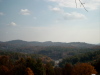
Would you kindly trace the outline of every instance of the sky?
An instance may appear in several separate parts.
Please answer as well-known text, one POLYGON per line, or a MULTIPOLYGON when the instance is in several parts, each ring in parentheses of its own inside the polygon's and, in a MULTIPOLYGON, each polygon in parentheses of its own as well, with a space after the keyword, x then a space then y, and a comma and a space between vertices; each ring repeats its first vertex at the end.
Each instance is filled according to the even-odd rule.
POLYGON ((86 9, 86 11, 83 7, 79 1, 79 0, 70 0, 0 0, 0 41, 19 40, 17 39, 28 41, 36 41, 43 42, 47 41, 58 42, 84 42, 89 43, 96 44, 100 43, 100 0, 81 0, 81 1, 86 9))

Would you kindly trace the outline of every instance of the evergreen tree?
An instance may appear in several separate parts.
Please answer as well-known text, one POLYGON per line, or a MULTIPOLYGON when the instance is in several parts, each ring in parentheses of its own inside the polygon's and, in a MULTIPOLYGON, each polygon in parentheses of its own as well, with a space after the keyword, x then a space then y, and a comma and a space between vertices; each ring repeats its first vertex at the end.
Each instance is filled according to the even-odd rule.
POLYGON ((45 69, 43 64, 41 60, 39 59, 37 59, 37 62, 35 67, 36 69, 35 68, 36 75, 45 75, 45 69))
POLYGON ((49 63, 47 63, 45 67, 46 67, 46 75, 55 75, 54 69, 52 65, 49 63))

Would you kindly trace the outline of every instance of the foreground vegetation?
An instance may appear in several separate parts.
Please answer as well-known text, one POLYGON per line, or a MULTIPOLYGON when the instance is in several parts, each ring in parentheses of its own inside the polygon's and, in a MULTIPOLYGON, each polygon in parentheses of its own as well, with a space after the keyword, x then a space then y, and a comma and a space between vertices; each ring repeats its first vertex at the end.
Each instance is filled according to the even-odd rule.
MULTIPOLYGON (((93 59, 93 60, 90 60, 88 62, 78 62, 73 64, 72 63, 67 62, 62 67, 56 67, 56 66, 54 66, 54 64, 51 62, 50 61, 46 61, 44 62, 42 59, 39 58, 38 54, 37 56, 33 54, 32 56, 30 55, 30 56, 26 54, 16 53, 14 54, 14 52, 3 52, 3 51, 0 51, 0 73, 1 75, 91 75, 91 74, 98 74, 99 75, 100 74, 100 59, 99 58, 96 60, 93 59), (11 53, 13 54, 11 55, 11 53), (32 56, 34 56, 33 58, 32 56), (16 55, 18 55, 16 56, 16 55), (14 57, 12 58, 12 57, 14 57), (25 56, 26 55, 26 56, 25 56), (38 57, 37 56, 38 56, 38 57)), ((91 53, 86 53, 86 54, 89 54, 88 58, 90 58, 91 57, 91 54, 94 54, 94 56, 93 56, 94 58, 98 56, 100 56, 100 54, 99 53, 100 51, 96 51, 91 53)), ((82 59, 83 61, 86 61, 85 59, 87 58, 84 56, 85 54, 81 56, 86 58, 85 59, 82 59)), ((65 61, 63 60, 62 62, 65 61)), ((74 58, 72 60, 74 60, 74 58)), ((81 57, 80 58, 81 59, 81 57)), ((67 58, 66 59, 67 60, 67 58)), ((72 58, 72 57, 71 57, 72 58)), ((61 63, 60 63, 61 64, 61 63)))

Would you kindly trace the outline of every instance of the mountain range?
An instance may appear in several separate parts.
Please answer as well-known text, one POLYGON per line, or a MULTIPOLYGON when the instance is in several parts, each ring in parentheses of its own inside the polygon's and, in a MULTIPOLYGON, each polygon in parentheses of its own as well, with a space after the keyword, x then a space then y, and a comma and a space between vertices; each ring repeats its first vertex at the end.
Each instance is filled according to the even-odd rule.
MULTIPOLYGON (((23 41, 23 40, 11 40, 11 41, 7 41, 7 42, 0 42, 1 45, 3 43, 3 44, 6 43, 6 44, 14 44, 14 45, 25 45, 26 46, 27 45, 27 46, 64 46, 64 47, 78 47, 78 48, 81 48, 82 47, 82 48, 90 48, 91 47, 97 46, 96 44, 89 44, 89 43, 85 43, 85 42, 70 42, 70 43, 65 43, 65 42, 52 42, 52 41, 46 41, 46 42, 31 41, 31 42, 28 42, 28 41, 23 41)), ((100 45, 98 44, 98 45, 100 45)))
POLYGON ((54 42, 48 41, 44 42, 32 41, 31 42, 20 40, 13 40, 5 42, 0 42, 0 50, 10 52, 8 51, 21 53, 28 54, 40 54, 45 55, 55 60, 61 59, 67 57, 75 55, 84 53, 88 52, 97 51, 95 50, 100 50, 100 45, 91 44, 83 42, 72 42, 68 43, 62 42, 54 42))

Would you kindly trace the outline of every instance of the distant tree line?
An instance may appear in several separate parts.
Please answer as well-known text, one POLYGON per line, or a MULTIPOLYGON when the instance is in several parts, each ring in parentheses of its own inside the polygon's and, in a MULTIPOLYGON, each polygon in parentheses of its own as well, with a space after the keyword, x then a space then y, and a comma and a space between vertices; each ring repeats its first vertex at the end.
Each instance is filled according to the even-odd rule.
POLYGON ((97 46, 93 47, 95 46, 91 47, 90 45, 90 48, 87 48, 87 45, 86 45, 85 49, 83 44, 82 46, 78 48, 79 47, 67 46, 69 47, 63 46, 44 46, 46 47, 42 46, 35 46, 25 45, 13 44, 1 43, 0 46, 0 50, 6 51, 10 51, 15 52, 26 54, 38 54, 45 55, 51 58, 51 59, 56 60, 64 58, 75 55, 84 53, 92 51, 100 50, 100 46, 97 46))

